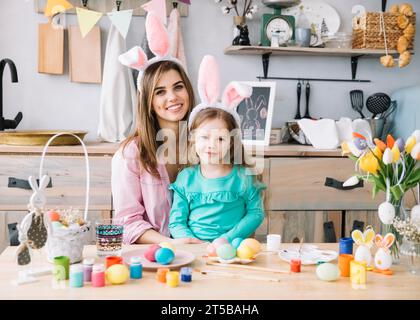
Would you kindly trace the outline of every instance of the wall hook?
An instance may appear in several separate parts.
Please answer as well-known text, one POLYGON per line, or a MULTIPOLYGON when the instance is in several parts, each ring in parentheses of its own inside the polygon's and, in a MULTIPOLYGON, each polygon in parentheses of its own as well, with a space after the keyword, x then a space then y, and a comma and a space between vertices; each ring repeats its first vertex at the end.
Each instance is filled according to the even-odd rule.
POLYGON ((87 6, 88 0, 82 0, 82 4, 85 9, 87 6))
POLYGON ((117 11, 120 11, 120 8, 122 1, 116 1, 117 11))

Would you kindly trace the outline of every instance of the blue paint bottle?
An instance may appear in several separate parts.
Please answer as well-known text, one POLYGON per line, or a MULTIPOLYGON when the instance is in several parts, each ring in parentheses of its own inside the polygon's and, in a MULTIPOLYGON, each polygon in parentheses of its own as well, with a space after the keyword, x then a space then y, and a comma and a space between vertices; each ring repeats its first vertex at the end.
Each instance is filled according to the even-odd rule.
POLYGON ((130 262, 130 278, 133 279, 141 279, 142 277, 142 265, 140 257, 131 257, 130 262))

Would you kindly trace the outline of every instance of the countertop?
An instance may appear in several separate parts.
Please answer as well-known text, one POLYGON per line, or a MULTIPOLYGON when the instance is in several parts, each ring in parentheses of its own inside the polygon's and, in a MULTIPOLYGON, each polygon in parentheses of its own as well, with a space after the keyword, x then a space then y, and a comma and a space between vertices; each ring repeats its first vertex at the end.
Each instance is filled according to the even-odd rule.
MULTIPOLYGON (((318 280, 315 273, 315 266, 302 266, 302 273, 278 273, 233 269, 228 269, 212 266, 206 266, 204 258, 206 243, 198 245, 179 245, 175 250, 186 250, 192 252, 196 258, 192 264, 194 269, 192 282, 188 283, 180 282, 179 287, 172 288, 155 280, 155 271, 143 271, 143 278, 139 280, 130 280, 122 285, 110 285, 100 288, 92 288, 89 283, 82 288, 68 288, 68 281, 64 282, 64 286, 54 286, 54 281, 52 275, 45 275, 38 278, 39 282, 16 286, 12 285, 10 281, 17 277, 19 268, 13 258, 17 247, 9 247, 0 255, 0 299, 105 299, 180 300, 189 299, 193 300, 210 299, 225 300, 229 299, 242 300, 255 300, 268 299, 272 300, 291 299, 351 300, 356 299, 420 299, 420 278, 407 272, 402 264, 391 267, 395 273, 391 276, 368 272, 366 287, 353 288, 349 278, 342 277, 333 282, 326 282, 318 280), (222 271, 259 278, 259 280, 229 277, 213 274, 204 275, 197 271, 205 269, 222 271), (276 278, 279 282, 269 282, 260 278, 276 278)), ((261 267, 289 270, 289 264, 283 261, 275 253, 262 253, 249 265, 261 267)), ((84 248, 84 257, 96 257, 96 248, 92 244, 84 248)), ((315 244, 324 249, 338 250, 338 244, 334 243, 315 244)), ((123 247, 123 252, 145 248, 145 245, 133 245, 123 247)), ((34 262, 38 264, 49 265, 45 258, 35 254, 34 262)), ((297 244, 282 244, 282 249, 299 246, 297 244)))

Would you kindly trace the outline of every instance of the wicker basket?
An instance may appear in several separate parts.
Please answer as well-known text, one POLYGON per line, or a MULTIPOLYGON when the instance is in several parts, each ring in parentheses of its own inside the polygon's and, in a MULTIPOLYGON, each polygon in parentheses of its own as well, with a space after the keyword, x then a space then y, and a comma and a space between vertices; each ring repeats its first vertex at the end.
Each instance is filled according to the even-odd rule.
MULTIPOLYGON (((368 12, 362 18, 361 28, 357 29, 353 29, 353 34, 352 47, 355 49, 385 49, 384 39, 384 35, 381 29, 380 17, 381 13, 377 12, 368 12)), ((396 50, 398 39, 404 34, 404 30, 398 27, 397 19, 400 14, 398 13, 390 13, 383 13, 384 19, 386 39, 387 39, 387 46, 389 50, 396 50)), ((414 12, 413 16, 409 17, 410 22, 415 27, 416 15, 414 12)), ((414 37, 407 49, 412 50, 414 46, 414 37)))

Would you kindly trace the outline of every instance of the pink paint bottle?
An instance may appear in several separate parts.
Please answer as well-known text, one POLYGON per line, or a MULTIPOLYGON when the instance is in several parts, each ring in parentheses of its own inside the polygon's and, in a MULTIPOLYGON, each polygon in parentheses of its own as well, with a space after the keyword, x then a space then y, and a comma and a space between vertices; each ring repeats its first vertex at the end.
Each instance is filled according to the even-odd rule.
POLYGON ((91 277, 92 287, 104 287, 105 285, 105 266, 102 264, 97 264, 93 265, 91 277))

